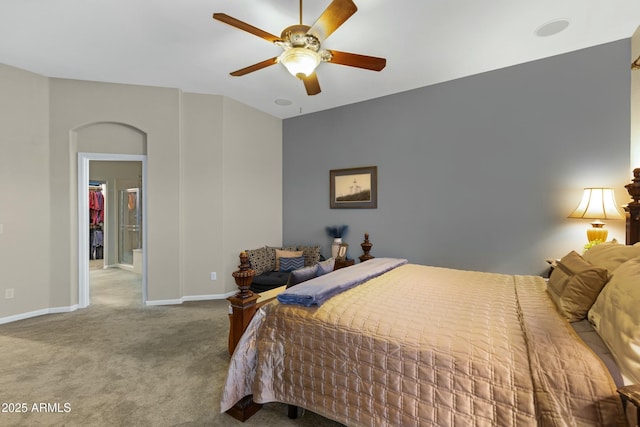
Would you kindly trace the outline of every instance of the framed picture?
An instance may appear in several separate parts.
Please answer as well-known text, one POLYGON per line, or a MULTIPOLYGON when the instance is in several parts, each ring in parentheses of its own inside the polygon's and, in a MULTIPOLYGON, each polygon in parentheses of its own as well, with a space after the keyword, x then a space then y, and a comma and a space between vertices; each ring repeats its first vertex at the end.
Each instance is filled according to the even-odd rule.
POLYGON ((338 251, 336 258, 338 260, 345 260, 349 245, 345 243, 341 243, 339 246, 338 251))
POLYGON ((374 209, 377 208, 377 166, 355 168, 345 169, 330 170, 330 208, 335 209, 343 209, 366 208, 374 209))

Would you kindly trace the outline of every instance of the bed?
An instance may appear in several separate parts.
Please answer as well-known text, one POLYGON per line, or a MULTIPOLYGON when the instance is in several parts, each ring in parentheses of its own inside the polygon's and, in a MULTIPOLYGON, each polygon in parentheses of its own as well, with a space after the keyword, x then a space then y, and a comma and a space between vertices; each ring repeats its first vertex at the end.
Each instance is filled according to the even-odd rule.
POLYGON ((547 283, 542 277, 467 271, 419 265, 392 258, 376 258, 296 285, 264 304, 240 285, 251 270, 241 268, 234 276, 241 290, 236 297, 236 321, 236 334, 230 334, 230 349, 234 349, 220 409, 244 421, 263 403, 278 401, 306 409, 349 426, 474 425, 524 426, 529 425, 633 425, 636 416, 629 404, 627 414, 617 390, 621 385, 640 382, 639 355, 626 352, 630 340, 638 338, 637 300, 619 302, 618 286, 623 296, 640 277, 640 252, 638 224, 640 220, 640 169, 634 170, 634 181, 626 187, 634 200, 627 207, 627 244, 602 244, 591 258, 572 253, 563 258, 547 283), (628 316, 623 318, 622 352, 607 336, 617 325, 610 320, 624 310, 628 316), (577 293, 587 282, 602 282, 577 293), (599 325, 594 335, 593 323, 599 325))

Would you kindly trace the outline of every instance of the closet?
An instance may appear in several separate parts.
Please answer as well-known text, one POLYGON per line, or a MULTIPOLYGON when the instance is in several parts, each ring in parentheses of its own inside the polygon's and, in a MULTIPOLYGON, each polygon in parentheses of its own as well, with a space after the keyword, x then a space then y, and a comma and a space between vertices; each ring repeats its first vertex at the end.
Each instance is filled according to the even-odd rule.
POLYGON ((96 182, 89 182, 89 260, 99 259, 103 259, 104 255, 104 230, 105 200, 103 190, 103 184, 96 182))

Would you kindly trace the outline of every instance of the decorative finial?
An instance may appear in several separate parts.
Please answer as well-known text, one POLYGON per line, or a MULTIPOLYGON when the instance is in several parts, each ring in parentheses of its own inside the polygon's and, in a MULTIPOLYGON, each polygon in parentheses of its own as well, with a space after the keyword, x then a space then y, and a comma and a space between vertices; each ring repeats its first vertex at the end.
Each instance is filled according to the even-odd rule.
POLYGON ((633 200, 632 204, 640 204, 640 167, 633 170, 634 177, 631 183, 626 185, 625 187, 633 200))
POLYGON ((373 245, 370 243, 369 238, 369 234, 365 232, 364 237, 364 242, 360 244, 364 253, 364 254, 359 257, 360 261, 363 262, 373 258, 375 257, 369 254, 369 253, 373 245))
POLYGON ((253 292, 249 289, 254 277, 256 274, 255 270, 251 269, 249 264, 247 252, 244 251, 239 254, 240 261, 239 270, 232 273, 232 275, 240 291, 234 297, 241 298, 247 298, 253 295, 253 292))

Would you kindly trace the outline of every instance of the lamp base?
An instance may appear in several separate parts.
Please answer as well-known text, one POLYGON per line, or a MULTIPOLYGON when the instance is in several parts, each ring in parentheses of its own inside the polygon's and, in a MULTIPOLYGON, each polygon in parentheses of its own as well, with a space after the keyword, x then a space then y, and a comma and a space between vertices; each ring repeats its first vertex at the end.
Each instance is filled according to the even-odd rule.
POLYGON ((591 242, 597 240, 601 242, 605 242, 608 236, 608 229, 603 228, 605 224, 598 220, 591 223, 592 227, 593 228, 587 229, 587 233, 588 241, 591 242))

